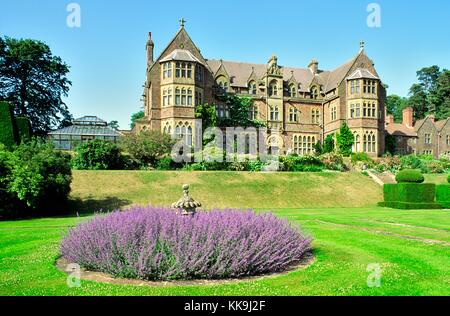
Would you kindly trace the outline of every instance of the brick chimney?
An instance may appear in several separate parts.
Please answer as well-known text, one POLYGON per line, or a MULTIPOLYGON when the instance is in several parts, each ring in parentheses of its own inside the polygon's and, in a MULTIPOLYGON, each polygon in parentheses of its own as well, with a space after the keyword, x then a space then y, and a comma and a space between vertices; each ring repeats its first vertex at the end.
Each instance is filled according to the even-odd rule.
POLYGON ((394 116, 392 114, 388 114, 387 116, 386 114, 386 125, 390 124, 394 124, 394 116))
POLYGON ((408 107, 404 109, 403 110, 403 125, 405 125, 407 127, 412 128, 413 126, 413 117, 414 111, 412 107, 408 107))
POLYGON ((318 73, 318 66, 319 64, 317 60, 315 59, 313 59, 308 66, 308 67, 310 70, 314 75, 318 73))

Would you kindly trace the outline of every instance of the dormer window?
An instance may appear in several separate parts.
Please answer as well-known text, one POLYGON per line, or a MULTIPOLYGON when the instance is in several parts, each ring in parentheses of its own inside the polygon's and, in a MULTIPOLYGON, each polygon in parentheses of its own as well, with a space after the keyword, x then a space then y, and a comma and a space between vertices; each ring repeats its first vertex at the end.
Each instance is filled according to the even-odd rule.
POLYGON ((297 90, 295 84, 291 84, 289 87, 289 97, 296 98, 297 96, 297 90))
POLYGON ((311 90, 310 95, 311 95, 311 99, 318 99, 319 95, 319 92, 317 87, 313 87, 311 90))
POLYGON ((257 88, 256 83, 255 81, 251 81, 248 85, 249 94, 254 95, 258 94, 257 93, 257 88))
POLYGON ((220 88, 221 91, 225 93, 228 92, 228 88, 229 86, 227 78, 225 76, 221 76, 216 79, 217 84, 220 88))

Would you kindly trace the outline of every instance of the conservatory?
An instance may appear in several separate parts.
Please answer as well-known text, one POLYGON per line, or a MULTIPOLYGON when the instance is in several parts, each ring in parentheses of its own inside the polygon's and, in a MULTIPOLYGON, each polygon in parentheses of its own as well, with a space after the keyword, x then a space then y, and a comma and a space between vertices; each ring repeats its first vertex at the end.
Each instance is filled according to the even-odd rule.
POLYGON ((49 137, 54 143, 56 149, 65 150, 72 150, 81 143, 96 139, 110 141, 116 143, 122 135, 120 132, 108 126, 107 122, 95 116, 84 116, 84 117, 74 120, 72 125, 49 133, 49 137))

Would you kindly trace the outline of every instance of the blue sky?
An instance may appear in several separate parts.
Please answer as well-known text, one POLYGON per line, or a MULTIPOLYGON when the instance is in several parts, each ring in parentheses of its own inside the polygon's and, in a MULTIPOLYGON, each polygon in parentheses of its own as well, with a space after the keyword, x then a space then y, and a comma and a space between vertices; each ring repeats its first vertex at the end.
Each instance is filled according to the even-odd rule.
POLYGON ((411 1, 401 0, 366 1, 362 0, 280 1, 247 0, 205 1, 103 0, 0 0, 0 36, 38 39, 47 43, 55 54, 61 56, 71 67, 70 79, 74 84, 66 101, 73 116, 96 115, 106 120, 118 120, 122 128, 128 128, 130 115, 140 109, 140 98, 145 77, 145 44, 148 31, 153 32, 156 57, 179 29, 178 21, 182 16, 187 20, 186 28, 205 58, 265 63, 273 53, 277 54, 280 65, 306 67, 312 58, 318 59, 321 69, 333 69, 357 54, 360 40, 365 40, 367 54, 375 61, 375 65, 383 81, 389 85, 388 93, 406 96, 419 68, 436 64, 444 68, 450 68, 450 0, 411 1), (66 23, 67 14, 66 7, 71 2, 79 3, 81 10, 81 28, 69 28, 66 23), (371 28, 367 26, 367 5, 374 2, 381 6, 381 28, 371 28))

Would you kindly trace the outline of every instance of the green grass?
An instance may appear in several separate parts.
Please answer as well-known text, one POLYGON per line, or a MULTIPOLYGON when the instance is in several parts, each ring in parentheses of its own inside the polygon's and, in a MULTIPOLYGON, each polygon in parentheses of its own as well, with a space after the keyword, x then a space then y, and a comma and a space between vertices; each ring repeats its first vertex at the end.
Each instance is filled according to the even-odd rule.
POLYGON ((58 256, 61 237, 69 227, 89 218, 83 217, 49 218, 30 220, 0 222, 0 295, 450 295, 450 212, 441 210, 425 211, 399 211, 364 205, 376 200, 381 191, 368 182, 354 186, 353 193, 360 196, 360 200, 352 200, 356 207, 328 207, 333 198, 338 205, 345 202, 349 185, 337 187, 331 197, 323 196, 324 201, 317 199, 316 190, 322 190, 313 183, 307 186, 307 181, 328 179, 328 185, 332 187, 335 180, 344 183, 346 175, 353 181, 363 181, 367 178, 354 174, 341 175, 327 174, 308 175, 300 174, 295 175, 281 174, 281 180, 275 174, 253 175, 226 173, 188 173, 176 174, 170 173, 76 172, 72 195, 82 207, 109 207, 154 201, 164 203, 175 201, 180 195, 180 184, 186 182, 193 184, 192 192, 195 197, 212 205, 231 203, 245 207, 257 206, 259 196, 262 201, 260 209, 273 209, 276 214, 301 225, 303 229, 314 237, 313 247, 316 260, 310 267, 283 275, 264 279, 205 286, 162 286, 158 287, 119 285, 82 281, 81 288, 69 288, 66 284, 66 275, 55 268, 54 263, 58 256), (380 264, 382 271, 380 288, 367 287, 367 266, 373 263, 380 264), (258 186, 258 182, 275 181, 277 190, 258 186), (364 192, 369 189, 375 192, 368 202, 364 202, 364 192), (249 191, 242 194, 232 185, 236 185, 242 190, 252 190, 254 196, 247 196, 249 191), (270 200, 260 196, 271 192, 274 207, 270 207, 270 200), (222 190, 225 196, 214 204, 214 200, 222 190), (309 207, 314 203, 328 206, 315 208, 309 207), (288 192, 293 195, 285 196, 279 192, 288 192))

